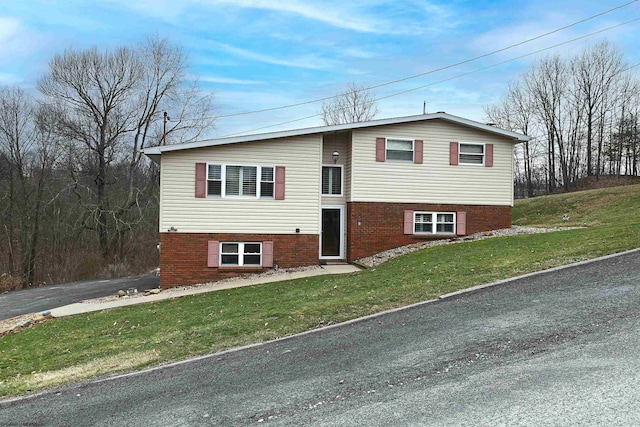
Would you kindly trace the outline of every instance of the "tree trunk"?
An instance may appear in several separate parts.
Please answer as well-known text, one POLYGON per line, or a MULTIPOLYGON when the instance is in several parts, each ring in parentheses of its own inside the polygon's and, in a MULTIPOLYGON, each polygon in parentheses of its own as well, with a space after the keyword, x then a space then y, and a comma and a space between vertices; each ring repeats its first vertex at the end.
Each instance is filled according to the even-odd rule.
POLYGON ((587 145, 586 149, 587 171, 587 176, 593 176, 592 163, 592 144, 593 132, 592 128, 593 124, 593 110, 591 105, 589 105, 587 116, 587 145))

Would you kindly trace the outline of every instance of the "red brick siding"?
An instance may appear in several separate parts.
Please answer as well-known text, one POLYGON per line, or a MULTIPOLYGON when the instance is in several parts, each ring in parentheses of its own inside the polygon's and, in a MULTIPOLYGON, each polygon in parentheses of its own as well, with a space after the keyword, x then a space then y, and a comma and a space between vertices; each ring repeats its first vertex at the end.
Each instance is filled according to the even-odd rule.
POLYGON ((397 247, 406 245, 430 238, 429 236, 404 235, 404 210, 452 212, 462 211, 466 212, 466 234, 472 234, 478 232, 511 227, 511 206, 503 206, 449 205, 443 204, 398 203, 359 202, 348 202, 347 207, 347 259, 351 261, 397 247), (361 225, 356 224, 359 217, 361 221, 361 225))
POLYGON ((269 234, 218 234, 196 233, 160 233, 161 246, 160 261, 160 284, 162 288, 215 281, 249 272, 259 272, 268 270, 268 268, 253 267, 244 269, 240 268, 211 268, 207 266, 208 240, 222 241, 255 242, 273 241, 274 265, 277 263, 279 267, 285 268, 314 265, 318 263, 319 235, 295 234, 291 235, 269 234))

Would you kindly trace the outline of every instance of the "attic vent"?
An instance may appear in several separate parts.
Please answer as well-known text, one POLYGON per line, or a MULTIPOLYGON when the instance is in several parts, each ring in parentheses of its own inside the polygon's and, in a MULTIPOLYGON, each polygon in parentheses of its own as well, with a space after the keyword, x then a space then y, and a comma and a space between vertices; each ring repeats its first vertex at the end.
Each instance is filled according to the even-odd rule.
POLYGON ((444 111, 438 111, 437 114, 446 114, 446 112, 444 111))

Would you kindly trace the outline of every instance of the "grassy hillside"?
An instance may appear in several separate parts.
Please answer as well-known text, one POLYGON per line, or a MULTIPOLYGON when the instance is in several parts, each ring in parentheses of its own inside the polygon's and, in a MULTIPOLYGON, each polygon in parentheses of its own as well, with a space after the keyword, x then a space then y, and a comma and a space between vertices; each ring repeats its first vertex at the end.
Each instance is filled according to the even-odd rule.
POLYGON ((544 234, 511 236, 430 248, 392 260, 374 269, 342 276, 321 276, 229 290, 54 320, 17 334, 0 338, 0 396, 13 395, 75 380, 125 370, 131 370, 250 343, 260 342, 432 298, 456 290, 580 260, 640 247, 640 186, 636 185, 551 196, 519 201, 513 211, 514 224, 551 226, 587 224, 585 228, 544 234), (561 220, 564 213, 571 217, 568 225, 561 220))
POLYGON ((637 225, 640 220, 640 185, 623 186, 554 195, 516 201, 512 216, 513 224, 540 226, 559 226, 566 225, 562 219, 563 214, 567 214, 570 218, 569 225, 579 226, 584 225, 588 226, 609 225, 613 227, 623 224, 637 225))

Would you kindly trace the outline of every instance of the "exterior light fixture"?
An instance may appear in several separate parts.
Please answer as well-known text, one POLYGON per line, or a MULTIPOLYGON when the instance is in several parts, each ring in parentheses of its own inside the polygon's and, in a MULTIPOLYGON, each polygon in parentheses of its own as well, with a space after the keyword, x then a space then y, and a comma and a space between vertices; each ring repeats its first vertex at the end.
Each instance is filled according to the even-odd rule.
POLYGON ((338 151, 334 151, 332 154, 332 158, 335 165, 336 164, 338 160, 340 155, 338 151))

